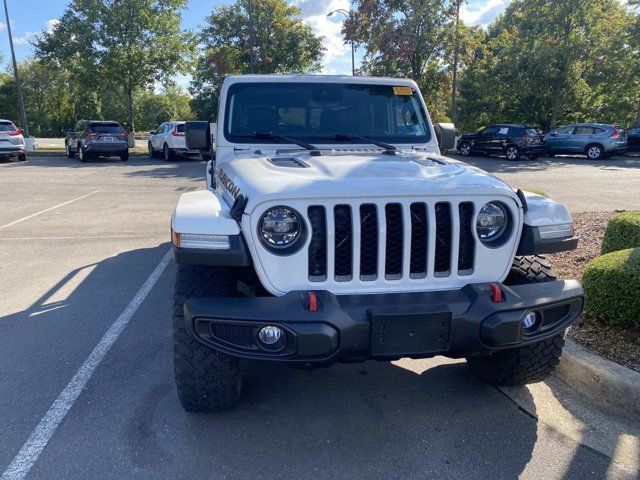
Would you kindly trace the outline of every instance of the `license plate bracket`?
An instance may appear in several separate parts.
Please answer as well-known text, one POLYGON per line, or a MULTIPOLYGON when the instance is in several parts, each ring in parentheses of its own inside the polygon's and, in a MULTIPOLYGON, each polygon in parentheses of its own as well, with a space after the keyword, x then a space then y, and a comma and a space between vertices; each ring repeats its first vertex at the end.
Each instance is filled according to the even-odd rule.
POLYGON ((371 355, 376 356, 401 356, 422 355, 442 352, 448 349, 451 315, 451 311, 418 311, 410 313, 381 313, 371 312, 370 316, 371 322, 371 355))

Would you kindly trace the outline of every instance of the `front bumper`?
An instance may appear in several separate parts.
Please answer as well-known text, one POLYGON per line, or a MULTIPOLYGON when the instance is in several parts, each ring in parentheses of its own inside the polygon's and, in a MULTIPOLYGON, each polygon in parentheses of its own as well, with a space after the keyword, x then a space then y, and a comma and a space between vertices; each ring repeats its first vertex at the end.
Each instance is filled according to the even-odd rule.
POLYGON ((441 355, 460 357, 515 347, 539 341, 562 332, 581 314, 584 301, 582 288, 577 281, 570 280, 508 287, 500 284, 503 300, 497 303, 492 296, 492 284, 471 284, 459 290, 411 293, 337 296, 325 291, 314 292, 318 311, 312 311, 309 292, 292 292, 282 297, 222 298, 197 298, 189 300, 184 306, 186 327, 193 337, 206 345, 236 357, 279 361, 302 364, 327 364, 335 362, 362 361, 373 358, 394 359, 404 357, 419 358, 441 355), (276 351, 258 341, 258 330, 267 325, 279 326, 284 332, 283 341, 276 351), (524 329, 523 316, 535 310, 537 320, 532 328, 524 329))

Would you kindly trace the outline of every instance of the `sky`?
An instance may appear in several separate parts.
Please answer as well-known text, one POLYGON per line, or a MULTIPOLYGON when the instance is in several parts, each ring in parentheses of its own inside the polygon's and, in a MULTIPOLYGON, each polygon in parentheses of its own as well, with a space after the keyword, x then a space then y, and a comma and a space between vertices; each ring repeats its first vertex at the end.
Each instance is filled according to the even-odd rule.
MULTIPOLYGON (((323 36, 326 49, 324 61, 324 74, 351 74, 351 58, 350 47, 344 45, 340 34, 343 17, 337 14, 327 19, 327 13, 338 8, 349 9, 350 0, 289 0, 302 10, 301 19, 313 28, 315 32, 323 36)), ((64 10, 68 0, 7 0, 11 21, 17 60, 27 59, 34 52, 30 42, 35 35, 53 26, 64 10)), ((503 11, 511 0, 468 0, 462 11, 462 18, 469 24, 487 26, 503 11)), ((183 12, 183 27, 196 31, 213 8, 225 4, 232 3, 232 0, 189 0, 188 8, 183 12)), ((10 62, 10 52, 5 18, 2 14, 0 25, 0 50, 5 66, 10 62)), ((187 87, 189 78, 180 78, 178 82, 187 87)), ((357 52, 356 61, 360 60, 363 52, 357 52)))

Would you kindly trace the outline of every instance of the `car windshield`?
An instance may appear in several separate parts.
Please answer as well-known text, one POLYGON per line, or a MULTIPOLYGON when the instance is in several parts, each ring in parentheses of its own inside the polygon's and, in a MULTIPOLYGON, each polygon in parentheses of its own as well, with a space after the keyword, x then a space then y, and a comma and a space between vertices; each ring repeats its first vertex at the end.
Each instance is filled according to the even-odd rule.
POLYGON ((1 122, 0 125, 0 132, 12 132, 16 130, 16 128, 13 123, 7 122, 1 122))
MULTIPOLYGON (((335 136, 353 136, 366 137, 388 143, 427 143, 430 139, 430 130, 426 114, 416 91, 407 86, 353 84, 315 83, 239 83, 231 86, 228 92, 224 128, 225 138, 234 143, 288 143, 277 139, 276 136, 294 138, 315 144, 342 143, 345 139, 338 140, 335 136), (252 137, 256 134, 273 134, 270 138, 263 135, 258 142, 252 137)), ((367 143, 352 138, 348 143, 367 143)))
POLYGON ((90 126, 90 131, 94 133, 119 134, 124 131, 120 125, 116 123, 92 123, 90 126))

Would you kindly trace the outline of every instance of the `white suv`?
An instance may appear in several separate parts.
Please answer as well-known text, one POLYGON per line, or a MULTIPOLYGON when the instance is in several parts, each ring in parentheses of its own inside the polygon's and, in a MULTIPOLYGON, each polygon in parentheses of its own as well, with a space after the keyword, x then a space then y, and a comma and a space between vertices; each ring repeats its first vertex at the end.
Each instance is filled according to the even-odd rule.
POLYGON ((178 156, 199 155, 199 152, 187 149, 185 142, 185 122, 181 121, 175 122, 166 122, 160 125, 156 131, 151 133, 148 144, 149 156, 153 158, 157 153, 161 153, 166 161, 174 160, 178 156))
POLYGON ((20 161, 26 161, 27 158, 25 148, 25 144, 22 130, 18 128, 9 120, 0 120, 0 158, 16 158, 20 161))
POLYGON ((226 77, 221 92, 214 151, 209 122, 187 122, 186 141, 189 148, 211 150, 213 157, 207 168, 207 189, 182 194, 172 217, 172 244, 177 267, 174 302, 174 363, 178 395, 189 412, 230 408, 240 400, 242 358, 310 367, 335 363, 436 356, 466 358, 471 369, 488 383, 513 386, 543 379, 558 364, 564 343, 564 331, 582 312, 583 292, 577 280, 557 280, 544 254, 574 249, 577 244, 570 215, 564 206, 545 197, 515 190, 496 177, 439 153, 452 147, 456 129, 450 124, 432 124, 416 82, 404 79, 327 76, 244 75, 226 77))

